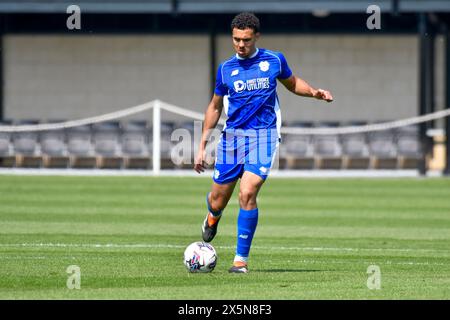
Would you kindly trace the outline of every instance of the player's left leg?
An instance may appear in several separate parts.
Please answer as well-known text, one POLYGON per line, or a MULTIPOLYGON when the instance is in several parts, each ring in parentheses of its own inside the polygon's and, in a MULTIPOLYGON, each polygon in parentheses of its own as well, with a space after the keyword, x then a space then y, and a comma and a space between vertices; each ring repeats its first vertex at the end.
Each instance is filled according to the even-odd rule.
POLYGON ((269 131, 260 131, 256 139, 250 137, 246 146, 248 151, 244 168, 244 172, 241 178, 239 198, 240 207, 238 219, 238 228, 236 254, 234 260, 233 267, 228 271, 236 273, 248 273, 248 258, 253 237, 257 226, 259 213, 256 198, 274 163, 279 142, 278 133, 269 131))
POLYGON ((258 221, 258 212, 257 201, 256 199, 259 191, 265 180, 253 172, 245 171, 241 179, 239 197, 240 210, 239 210, 237 230, 237 241, 236 254, 234 259, 233 266, 229 271, 236 273, 248 273, 248 259, 251 245, 254 234, 255 233, 258 221))

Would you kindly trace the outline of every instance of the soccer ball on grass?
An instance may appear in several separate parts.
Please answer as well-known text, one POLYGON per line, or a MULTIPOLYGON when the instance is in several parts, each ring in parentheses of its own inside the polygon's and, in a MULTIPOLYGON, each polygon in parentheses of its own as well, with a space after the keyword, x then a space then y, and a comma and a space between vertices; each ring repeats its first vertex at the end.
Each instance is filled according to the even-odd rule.
POLYGON ((216 251, 212 245, 208 243, 202 242, 194 242, 187 247, 184 253, 184 264, 189 272, 193 273, 197 272, 201 273, 205 273, 213 271, 216 265, 217 261, 217 255, 216 251))

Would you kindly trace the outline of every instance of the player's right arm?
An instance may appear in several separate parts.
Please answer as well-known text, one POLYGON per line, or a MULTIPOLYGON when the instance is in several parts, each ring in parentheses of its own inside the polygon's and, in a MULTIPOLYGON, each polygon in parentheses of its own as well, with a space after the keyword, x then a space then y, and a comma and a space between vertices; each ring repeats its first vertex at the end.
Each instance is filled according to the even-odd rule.
POLYGON ((201 140, 199 145, 199 149, 196 157, 194 161, 194 170, 199 173, 203 172, 205 169, 206 148, 207 142, 212 131, 216 126, 220 118, 222 112, 223 106, 223 96, 218 95, 214 94, 206 110, 205 115, 202 132, 201 140))

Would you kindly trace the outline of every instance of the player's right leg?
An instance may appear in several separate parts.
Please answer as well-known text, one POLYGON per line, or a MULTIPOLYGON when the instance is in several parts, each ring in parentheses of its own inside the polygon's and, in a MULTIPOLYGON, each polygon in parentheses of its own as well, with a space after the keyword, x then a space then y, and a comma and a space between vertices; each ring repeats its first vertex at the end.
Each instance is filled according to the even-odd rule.
POLYGON ((206 201, 207 203, 208 213, 203 223, 202 228, 202 237, 205 242, 211 242, 216 235, 219 222, 222 215, 222 211, 226 206, 234 190, 237 180, 231 182, 227 183, 221 184, 214 182, 213 183, 211 191, 207 195, 206 201))

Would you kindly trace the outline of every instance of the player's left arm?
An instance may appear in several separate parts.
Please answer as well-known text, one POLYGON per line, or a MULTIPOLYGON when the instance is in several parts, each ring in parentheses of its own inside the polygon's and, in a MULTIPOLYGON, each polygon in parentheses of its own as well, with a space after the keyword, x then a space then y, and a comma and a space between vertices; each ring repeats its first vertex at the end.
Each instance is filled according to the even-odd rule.
POLYGON ((285 79, 278 79, 288 90, 297 95, 307 97, 311 97, 329 102, 332 102, 333 100, 332 94, 329 91, 321 89, 316 89, 311 86, 304 80, 294 75, 292 75, 285 79))

